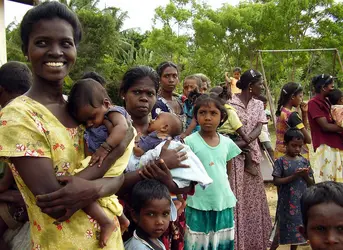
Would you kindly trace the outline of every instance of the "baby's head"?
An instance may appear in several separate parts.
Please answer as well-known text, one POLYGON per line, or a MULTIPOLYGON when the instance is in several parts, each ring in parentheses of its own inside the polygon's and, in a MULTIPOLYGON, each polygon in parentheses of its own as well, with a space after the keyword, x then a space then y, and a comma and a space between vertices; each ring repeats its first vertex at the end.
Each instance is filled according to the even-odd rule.
POLYGON ((172 204, 170 194, 168 188, 164 185, 158 181, 153 179, 147 179, 137 183, 132 190, 131 203, 133 211, 132 212, 132 217, 135 223, 146 233, 152 238, 158 238, 168 229, 171 218, 175 220, 176 214, 176 208, 172 209, 172 204))
POLYGON ((88 127, 97 127, 103 124, 104 117, 111 103, 110 99, 104 87, 98 82, 92 79, 88 78, 77 81, 73 86, 70 92, 68 100, 68 110, 71 115, 79 122, 86 125, 88 127))
POLYGON ((172 138, 181 134, 182 132, 182 122, 178 116, 174 114, 166 112, 162 112, 157 116, 155 120, 153 120, 149 123, 148 132, 150 133, 155 131, 167 134, 172 137, 172 138))
POLYGON ((333 89, 335 90, 330 91, 327 97, 328 97, 329 100, 332 105, 343 105, 343 95, 342 91, 338 89, 333 89))
POLYGON ((319 183, 307 189, 301 199, 301 207, 303 222, 303 226, 299 228, 300 233, 308 240, 313 250, 325 249, 326 250, 336 250, 343 249, 343 184, 330 181, 319 183))

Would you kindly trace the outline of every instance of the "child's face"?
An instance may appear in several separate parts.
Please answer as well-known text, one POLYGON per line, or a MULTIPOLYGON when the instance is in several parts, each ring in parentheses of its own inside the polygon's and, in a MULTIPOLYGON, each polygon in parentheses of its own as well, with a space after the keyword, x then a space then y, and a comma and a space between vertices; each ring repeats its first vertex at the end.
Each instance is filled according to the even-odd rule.
POLYGON ((206 82, 202 82, 202 87, 201 85, 200 93, 203 94, 207 92, 208 88, 208 83, 206 82))
POLYGON ((296 95, 292 97, 292 106, 294 107, 298 107, 303 101, 303 92, 301 92, 296 95))
POLYGON ((288 156, 294 157, 300 155, 301 149, 304 143, 303 139, 293 138, 291 141, 286 144, 286 151, 288 156))
POLYGON ((168 229, 170 220, 170 211, 171 201, 165 198, 161 199, 154 199, 148 202, 146 206, 145 206, 140 210, 139 217, 135 216, 134 215, 134 219, 138 226, 152 238, 158 238, 168 229))
POLYGON ((189 94, 189 93, 197 88, 197 84, 196 80, 192 79, 189 79, 185 81, 183 87, 183 93, 187 98, 189 94))
POLYGON ((300 230, 304 237, 309 240, 311 246, 313 250, 339 250, 343 249, 343 207, 342 207, 332 202, 330 203, 324 203, 318 204, 312 207, 308 211, 308 222, 306 230, 302 227, 300 230))
POLYGON ((173 92, 175 89, 177 84, 179 83, 178 72, 174 67, 167 67, 163 72, 160 81, 161 85, 161 89, 165 91, 166 92, 173 92))
POLYGON ((234 73, 233 71, 233 77, 238 80, 240 79, 241 73, 239 71, 235 71, 234 73))
POLYGON ((166 113, 160 113, 156 118, 156 119, 150 121, 148 129, 148 133, 155 132, 153 131, 158 131, 158 132, 162 130, 166 127, 166 124, 168 127, 168 118, 166 113))
POLYGON ((85 124, 87 128, 88 127, 98 127, 103 124, 105 114, 106 114, 108 107, 107 108, 105 104, 99 107, 95 108, 90 105, 83 106, 78 112, 76 116, 76 118, 79 122, 85 124))
POLYGON ((216 131, 216 130, 220 123, 221 119, 221 113, 219 109, 212 103, 207 104, 209 105, 204 105, 200 107, 197 113, 197 120, 200 126, 202 131, 209 132, 216 131))

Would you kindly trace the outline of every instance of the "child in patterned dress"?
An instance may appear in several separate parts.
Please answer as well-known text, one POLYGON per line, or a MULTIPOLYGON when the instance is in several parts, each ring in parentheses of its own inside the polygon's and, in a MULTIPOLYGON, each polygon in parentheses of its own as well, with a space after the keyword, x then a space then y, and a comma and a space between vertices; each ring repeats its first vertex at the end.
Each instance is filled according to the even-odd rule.
MULTIPOLYGON (((298 231, 298 228, 303 225, 300 208, 300 199, 307 187, 314 184, 313 173, 309 161, 299 154, 304 143, 304 137, 300 130, 295 128, 289 128, 284 135, 284 141, 286 148, 286 154, 275 161, 273 175, 274 179, 273 181, 276 186, 278 186, 278 201, 276 219, 276 227, 273 227, 279 232, 276 232, 279 237, 279 243, 282 245, 290 245, 290 250, 296 250, 298 245, 306 243, 306 240, 302 237, 298 231)), ((274 250, 277 248, 270 248, 274 250)))

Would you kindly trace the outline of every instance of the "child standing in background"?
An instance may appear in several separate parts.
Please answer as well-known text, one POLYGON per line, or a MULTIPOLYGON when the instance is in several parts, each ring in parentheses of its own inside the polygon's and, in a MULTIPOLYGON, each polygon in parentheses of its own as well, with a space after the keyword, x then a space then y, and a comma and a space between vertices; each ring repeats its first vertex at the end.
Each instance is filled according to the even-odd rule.
POLYGON ((213 250, 220 249, 224 249, 229 250, 234 248, 234 225, 233 210, 236 203, 236 199, 230 187, 229 179, 231 168, 231 159, 240 154, 242 152, 231 139, 222 135, 217 132, 217 128, 225 122, 227 118, 227 114, 225 109, 221 103, 216 99, 204 94, 197 101, 194 111, 194 115, 201 128, 199 132, 194 133, 186 138, 185 142, 198 157, 203 164, 209 176, 213 179, 213 183, 205 190, 197 185, 193 196, 187 197, 186 218, 185 250, 191 250, 209 249, 213 250))
MULTIPOLYGON (((273 181, 276 186, 278 186, 278 201, 276 219, 276 230, 278 230, 277 235, 279 235, 279 243, 282 245, 290 245, 290 250, 296 250, 298 245, 306 243, 305 239, 299 233, 298 228, 303 225, 300 207, 300 200, 307 187, 314 184, 312 169, 310 167, 310 162, 299 154, 304 143, 304 137, 300 130, 295 128, 291 128, 284 134, 284 141, 286 148, 286 154, 275 161, 273 175, 274 179, 273 181)), ((276 245, 275 248, 271 248, 271 250, 276 250, 276 245)))
POLYGON ((229 76, 228 72, 225 72, 225 77, 226 83, 229 89, 231 94, 234 94, 241 93, 241 89, 239 89, 236 85, 237 81, 240 79, 241 73, 241 68, 237 67, 233 69, 233 77, 229 77, 229 76))

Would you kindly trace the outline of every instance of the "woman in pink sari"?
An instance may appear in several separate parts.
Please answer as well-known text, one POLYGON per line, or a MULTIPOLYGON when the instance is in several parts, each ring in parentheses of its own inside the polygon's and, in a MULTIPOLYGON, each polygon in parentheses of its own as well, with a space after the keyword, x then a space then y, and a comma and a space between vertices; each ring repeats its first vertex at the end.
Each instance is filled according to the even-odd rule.
MULTIPOLYGON (((236 206, 235 215, 236 230, 235 235, 235 249, 240 250, 262 249, 261 250, 267 249, 269 242, 269 236, 272 228, 272 224, 271 220, 260 167, 260 163, 262 160, 261 150, 256 139, 260 134, 263 124, 267 123, 267 119, 264 110, 263 102, 253 98, 253 96, 259 96, 264 88, 262 74, 254 70, 245 71, 237 83, 237 87, 243 91, 239 94, 233 95, 230 104, 235 108, 240 119, 243 124, 244 133, 248 135, 250 139, 249 145, 254 167, 256 167, 258 175, 254 176, 244 171, 244 156, 240 155, 233 159, 233 166, 231 176, 230 175, 232 189, 238 201, 236 206)), ((243 148, 247 146, 245 141, 240 140, 235 142, 239 147, 243 148)))

